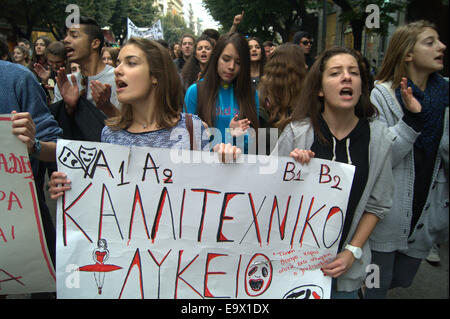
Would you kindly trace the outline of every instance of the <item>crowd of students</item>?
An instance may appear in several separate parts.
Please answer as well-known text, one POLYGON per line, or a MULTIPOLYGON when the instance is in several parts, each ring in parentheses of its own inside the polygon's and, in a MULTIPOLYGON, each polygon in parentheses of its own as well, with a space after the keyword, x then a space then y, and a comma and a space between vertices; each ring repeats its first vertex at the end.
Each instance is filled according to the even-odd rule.
MULTIPOLYGON (((293 42, 276 46, 235 32, 244 13, 235 17, 232 29, 222 36, 210 29, 196 39, 190 35, 183 36, 178 46, 141 38, 132 38, 120 49, 104 48, 103 34, 93 19, 81 17, 80 28, 68 27, 64 41, 51 43, 42 37, 37 39, 32 50, 21 45, 14 49, 15 64, 0 62, 0 90, 21 84, 5 74, 26 78, 32 88, 0 93, 0 113, 18 112, 13 115, 13 133, 26 143, 36 166, 33 170, 38 187, 42 190, 45 170, 52 172, 48 186, 51 197, 55 199, 71 188, 65 175, 41 161, 55 162, 55 141, 61 137, 118 144, 170 148, 175 146, 219 153, 220 158, 228 157, 232 162, 241 152, 275 156, 290 156, 305 166, 314 157, 352 164, 356 167, 337 257, 322 269, 324 275, 333 277, 332 298, 385 298, 390 288, 410 285, 421 263, 433 246, 448 240, 448 167, 448 80, 441 76, 445 46, 440 40, 436 27, 427 21, 416 21, 397 28, 389 43, 384 60, 374 82, 365 58, 353 49, 333 47, 312 58, 310 52, 313 40, 310 34, 302 31, 295 34, 293 42), (380 287, 363 289, 368 264, 377 264, 380 270, 380 287), (180 127, 190 133, 175 140, 172 133, 180 127), (39 95, 39 106, 26 103, 39 95), (51 127, 51 134, 43 135, 51 127)), ((45 212, 48 243, 54 255, 55 236, 45 212)), ((42 207, 46 200, 40 196, 42 207)))

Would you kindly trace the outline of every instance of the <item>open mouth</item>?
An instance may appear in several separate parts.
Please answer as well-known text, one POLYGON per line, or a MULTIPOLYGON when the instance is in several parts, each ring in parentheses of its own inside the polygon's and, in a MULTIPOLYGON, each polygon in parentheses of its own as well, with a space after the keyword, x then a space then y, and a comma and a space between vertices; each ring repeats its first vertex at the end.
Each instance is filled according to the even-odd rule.
POLYGON ((353 90, 350 88, 344 88, 340 90, 339 95, 342 96, 352 97, 353 95, 353 90))
POLYGON ((441 55, 437 57, 433 60, 439 61, 437 62, 443 63, 444 57, 445 56, 441 55))
POLYGON ((261 279, 250 279, 249 282, 250 286, 253 291, 258 291, 262 288, 264 281, 261 279))
POLYGON ((127 87, 128 86, 124 81, 120 80, 116 80, 116 87, 118 92, 119 90, 127 87))
POLYGON ((69 57, 73 55, 74 51, 75 50, 69 47, 67 47, 65 48, 66 56, 67 57, 69 57))

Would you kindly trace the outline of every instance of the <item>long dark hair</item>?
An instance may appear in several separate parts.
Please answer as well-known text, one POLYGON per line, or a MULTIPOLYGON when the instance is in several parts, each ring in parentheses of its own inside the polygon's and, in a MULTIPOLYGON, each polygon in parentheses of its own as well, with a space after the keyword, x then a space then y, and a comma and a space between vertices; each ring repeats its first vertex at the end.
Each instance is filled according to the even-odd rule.
MULTIPOLYGON (((196 57, 196 52, 199 41, 207 41, 210 43, 212 50, 214 47, 214 43, 208 35, 202 35, 196 40, 192 54, 183 67, 181 71, 181 75, 183 82, 184 89, 188 89, 187 88, 198 80, 198 76, 201 71, 200 63, 196 57)), ((205 66, 205 72, 207 67, 205 66)))
POLYGON ((228 44, 232 44, 238 52, 240 59, 240 70, 233 82, 234 95, 236 96, 240 111, 240 118, 248 118, 256 130, 258 126, 258 120, 255 102, 255 93, 252 87, 250 77, 250 60, 249 47, 246 38, 242 35, 238 33, 224 35, 220 37, 212 53, 203 81, 198 83, 198 101, 197 112, 200 118, 210 126, 214 128, 216 113, 216 101, 220 86, 220 78, 218 74, 217 67, 219 59, 223 51, 228 44))
POLYGON ((323 52, 310 69, 304 82, 304 86, 292 114, 291 121, 300 121, 306 118, 310 118, 312 124, 315 132, 322 142, 327 142, 319 128, 319 118, 324 109, 324 101, 323 97, 319 97, 319 92, 322 88, 322 79, 326 64, 330 58, 336 55, 343 54, 348 54, 353 56, 357 61, 361 79, 361 96, 355 107, 355 115, 359 118, 372 118, 378 115, 377 110, 370 100, 370 93, 369 89, 368 76, 363 65, 361 57, 354 50, 342 47, 333 47, 323 52))
POLYGON ((260 76, 260 77, 263 75, 264 67, 267 61, 267 60, 264 48, 260 39, 256 37, 249 37, 248 39, 247 37, 247 42, 249 42, 252 40, 257 42, 260 47, 261 51, 261 58, 259 62, 260 76))

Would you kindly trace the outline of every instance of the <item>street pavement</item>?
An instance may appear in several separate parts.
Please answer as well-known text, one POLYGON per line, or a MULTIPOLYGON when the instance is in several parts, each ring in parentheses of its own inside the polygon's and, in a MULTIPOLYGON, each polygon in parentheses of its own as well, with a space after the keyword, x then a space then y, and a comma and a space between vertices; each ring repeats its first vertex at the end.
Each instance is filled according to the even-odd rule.
POLYGON ((449 299, 449 246, 448 243, 440 247, 440 254, 441 261, 436 267, 424 260, 422 262, 418 272, 411 286, 407 288, 396 288, 389 291, 388 296, 389 299, 449 299))

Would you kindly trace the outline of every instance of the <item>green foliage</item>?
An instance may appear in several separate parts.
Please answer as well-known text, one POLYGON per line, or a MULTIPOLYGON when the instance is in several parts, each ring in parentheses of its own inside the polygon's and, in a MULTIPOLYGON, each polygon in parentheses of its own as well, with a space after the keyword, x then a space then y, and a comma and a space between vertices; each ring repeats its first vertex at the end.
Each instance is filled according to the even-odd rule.
POLYGON ((220 22, 225 30, 229 30, 232 25, 234 16, 244 11, 244 18, 238 29, 241 32, 251 35, 255 35, 264 40, 273 40, 276 32, 282 37, 283 41, 288 41, 292 32, 300 28, 301 21, 303 21, 303 25, 307 25, 308 20, 312 16, 306 12, 307 8, 321 7, 321 1, 297 0, 255 0, 251 1, 241 0, 203 0, 204 6, 214 19, 220 22))
POLYGON ((0 18, 7 20, 18 37, 23 37, 30 38, 32 30, 37 27, 42 28, 49 28, 56 38, 60 39, 64 36, 63 32, 65 25, 65 19, 70 13, 65 12, 66 6, 70 4, 74 4, 79 6, 81 15, 88 16, 94 18, 101 27, 110 26, 116 36, 126 36, 127 16, 138 26, 150 26, 156 21, 156 10, 153 6, 153 0, 50 0, 2 0, 2 10, 0 10, 0 18), (25 25, 25 29, 18 26, 25 25))
POLYGON ((344 1, 333 1, 343 9, 343 10, 339 17, 340 21, 345 24, 354 21, 361 21, 364 25, 368 13, 365 12, 365 9, 370 3, 378 6, 380 10, 380 28, 376 28, 367 30, 382 35, 387 35, 389 24, 397 24, 397 21, 395 13, 406 10, 407 2, 376 0, 346 0, 344 1))
POLYGON ((189 34, 194 35, 194 31, 187 26, 183 17, 179 15, 175 15, 168 12, 165 16, 161 18, 162 27, 163 29, 163 33, 165 41, 171 44, 175 42, 179 42, 183 34, 189 34))

